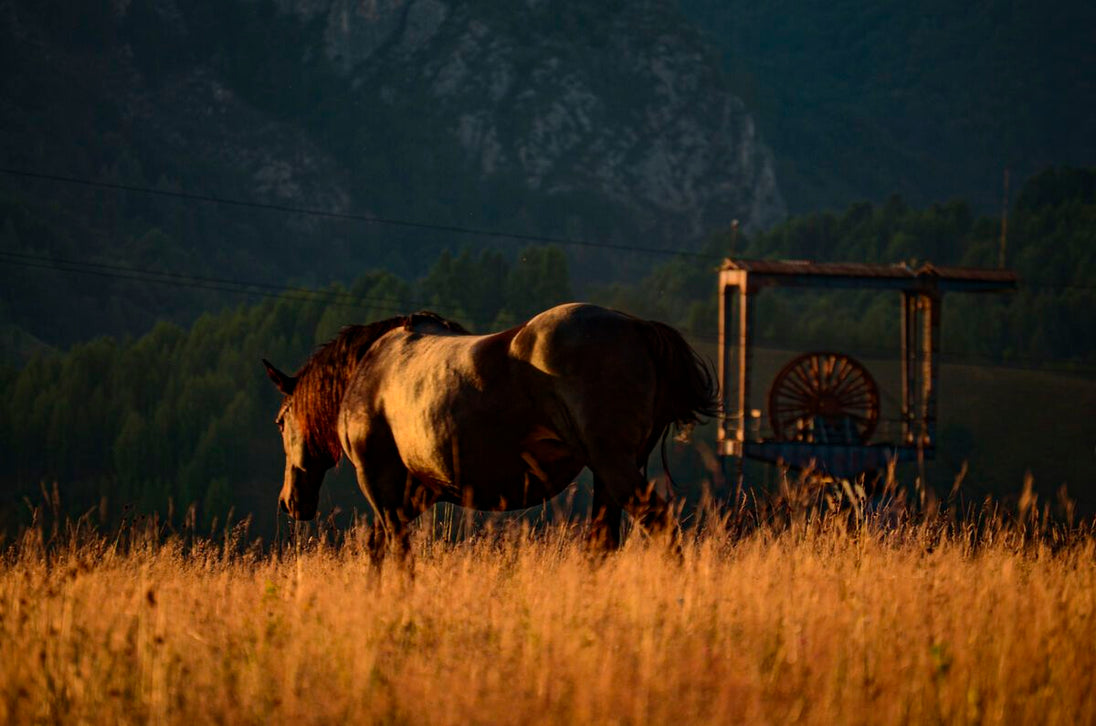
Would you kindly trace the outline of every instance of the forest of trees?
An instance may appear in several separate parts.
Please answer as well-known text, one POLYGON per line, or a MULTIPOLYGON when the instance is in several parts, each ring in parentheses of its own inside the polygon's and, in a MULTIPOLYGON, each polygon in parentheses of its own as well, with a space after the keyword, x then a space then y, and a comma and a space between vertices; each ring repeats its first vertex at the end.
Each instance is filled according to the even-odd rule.
MULTIPOLYGON (((205 527, 232 509, 270 523, 283 460, 272 419, 278 398, 258 363, 263 356, 291 370, 344 325, 430 308, 477 331, 497 330, 574 296, 565 253, 556 247, 529 247, 512 258, 494 250, 442 253, 423 278, 410 281, 382 271, 368 272, 350 286, 280 296, 204 315, 188 328, 163 321, 138 338, 100 338, 60 351, 43 350, 24 365, 0 368, 0 460, 6 462, 0 483, 10 494, 2 515, 9 530, 29 512, 24 498, 36 502, 40 486, 58 484, 63 505, 74 515, 99 507, 106 520, 115 521, 127 504, 143 511, 180 512, 193 503, 205 527)), ((1006 259, 1023 277, 1019 294, 969 300, 959 295, 945 307, 945 351, 958 357, 1069 368, 1091 377, 1096 349, 1096 169, 1046 171, 1025 185, 1010 212, 1006 259)), ((975 216, 961 201, 915 210, 896 198, 882 205, 856 204, 840 214, 810 214, 753 237, 714 236, 709 243, 710 260, 684 256, 657 268, 641 283, 603 288, 590 294, 594 301, 675 324, 698 340, 715 335, 715 269, 719 255, 874 262, 918 261, 995 267, 1000 250, 1000 220, 975 216)), ((896 302, 886 296, 845 292, 804 299, 772 295, 758 315, 762 340, 876 351, 882 339, 896 342, 896 302)))

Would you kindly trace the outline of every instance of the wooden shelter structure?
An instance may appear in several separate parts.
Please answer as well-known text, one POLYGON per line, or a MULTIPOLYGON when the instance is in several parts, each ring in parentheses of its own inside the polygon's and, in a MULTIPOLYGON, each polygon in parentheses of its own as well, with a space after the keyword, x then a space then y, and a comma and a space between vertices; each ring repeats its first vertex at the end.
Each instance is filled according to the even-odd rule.
POLYGON ((720 455, 784 463, 797 469, 811 465, 832 476, 847 477, 885 468, 890 461, 910 461, 933 456, 936 439, 942 296, 949 292, 978 293, 1014 291, 1019 281, 1013 271, 898 264, 894 265, 727 259, 720 268, 719 378, 724 417, 717 432, 720 455), (753 350, 754 311, 757 295, 768 288, 870 289, 900 293, 901 426, 896 440, 873 439, 879 417, 879 391, 867 368, 845 354, 827 351, 806 353, 790 361, 776 377, 768 393, 770 431, 764 431, 750 396, 753 350))

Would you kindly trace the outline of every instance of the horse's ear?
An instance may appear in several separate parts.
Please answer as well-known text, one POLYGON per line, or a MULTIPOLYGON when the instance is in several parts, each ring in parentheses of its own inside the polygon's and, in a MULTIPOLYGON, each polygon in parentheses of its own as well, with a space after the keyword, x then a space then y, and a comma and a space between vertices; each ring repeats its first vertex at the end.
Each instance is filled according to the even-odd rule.
POLYGON ((267 374, 279 391, 287 396, 292 394, 296 384, 297 379, 282 372, 275 367, 267 359, 262 359, 262 363, 264 364, 267 374))

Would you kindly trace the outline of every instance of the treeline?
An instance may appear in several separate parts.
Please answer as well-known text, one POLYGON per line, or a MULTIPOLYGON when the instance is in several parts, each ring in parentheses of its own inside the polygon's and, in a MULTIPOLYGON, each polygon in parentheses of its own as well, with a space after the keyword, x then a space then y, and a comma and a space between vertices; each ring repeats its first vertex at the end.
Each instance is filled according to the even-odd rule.
POLYGON ((68 352, 38 354, 23 367, 0 370, 0 460, 6 462, 0 481, 6 493, 2 522, 9 531, 30 512, 26 502, 40 503, 40 487, 58 485, 62 507, 73 516, 98 508, 97 518, 115 522, 126 511, 175 511, 177 524, 190 504, 196 505, 199 525, 208 526, 234 508, 237 513, 255 513, 264 528, 274 521, 273 506, 283 465, 280 440, 271 422, 279 398, 263 373, 260 361, 264 356, 291 370, 300 365, 317 345, 331 338, 344 324, 376 320, 426 307, 485 331, 572 298, 565 256, 556 248, 531 247, 512 262, 496 252, 442 254, 424 278, 412 283, 386 272, 367 273, 347 289, 337 285, 310 295, 288 295, 201 317, 188 329, 164 321, 138 339, 102 338, 73 346, 68 352))
MULTIPOLYGON (((1005 266, 1016 271, 1021 279, 1018 293, 1010 295, 951 295, 944 306, 944 352, 960 357, 1028 365, 1085 366, 1096 362, 1096 169, 1049 169, 1026 182, 1009 211, 1004 252, 1005 266)), ((730 232, 719 233, 708 240, 707 251, 714 257, 729 255, 743 258, 922 264, 997 268, 1002 250, 1000 217, 976 216, 966 202, 956 201, 914 209, 895 195, 884 204, 857 203, 840 213, 823 212, 796 217, 768 231, 736 240, 730 232)), ((798 347, 835 346, 873 353, 898 351, 898 298, 873 291, 783 291, 759 296, 756 323, 760 341, 798 347)), ((716 333, 715 267, 683 258, 661 266, 637 286, 620 285, 602 290, 601 297, 609 303, 652 317, 673 321, 700 337, 716 333)))

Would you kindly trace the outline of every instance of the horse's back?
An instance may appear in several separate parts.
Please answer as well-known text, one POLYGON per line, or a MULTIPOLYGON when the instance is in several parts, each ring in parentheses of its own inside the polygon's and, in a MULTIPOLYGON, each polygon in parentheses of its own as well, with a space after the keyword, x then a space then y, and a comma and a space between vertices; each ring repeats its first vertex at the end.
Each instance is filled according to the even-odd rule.
POLYGON ((622 364, 642 364, 640 359, 645 346, 645 322, 621 312, 586 303, 570 303, 551 308, 529 320, 514 336, 509 348, 509 355, 553 376, 565 376, 579 374, 585 370, 613 369, 622 364))
POLYGON ((512 358, 532 370, 531 377, 541 374, 551 383, 553 396, 565 410, 568 438, 587 453, 610 446, 638 452, 649 439, 655 426, 654 409, 657 381, 651 353, 649 324, 626 314, 589 304, 575 303, 555 307, 531 319, 509 345, 512 358))
POLYGON ((474 505, 483 508, 530 506, 561 491, 581 469, 610 459, 626 467, 644 459, 665 423, 657 408, 660 386, 655 352, 656 329, 648 322, 598 306, 576 303, 553 307, 515 328, 491 335, 464 335, 438 329, 432 322, 395 329, 377 341, 363 360, 343 402, 343 442, 356 467, 378 448, 368 442, 379 437, 395 451, 413 477, 437 484, 439 497, 461 501, 468 492, 464 485, 474 482, 474 505))
POLYGON ((402 462, 413 476, 436 487, 437 494, 444 500, 463 502, 469 495, 477 508, 521 507, 539 503, 567 486, 582 466, 555 442, 558 417, 551 415, 552 390, 545 377, 512 359, 509 346, 521 327, 490 335, 466 335, 442 330, 429 322, 394 330, 379 340, 362 363, 343 403, 347 448, 356 466, 369 455, 368 439, 380 434, 391 440, 402 462))

